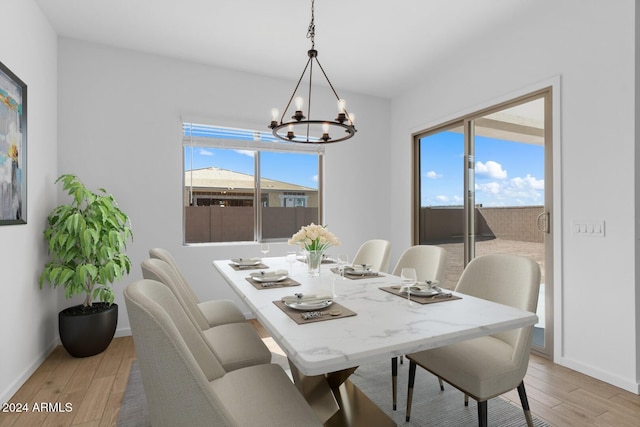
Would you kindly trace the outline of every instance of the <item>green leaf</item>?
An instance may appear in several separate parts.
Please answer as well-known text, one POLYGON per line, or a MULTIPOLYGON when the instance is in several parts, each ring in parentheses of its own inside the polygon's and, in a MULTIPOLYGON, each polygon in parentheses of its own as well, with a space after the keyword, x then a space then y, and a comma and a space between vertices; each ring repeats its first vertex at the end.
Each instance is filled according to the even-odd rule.
POLYGON ((73 174, 64 174, 57 179, 55 183, 62 183, 63 188, 71 198, 70 202, 54 208, 47 217, 47 226, 43 233, 51 259, 45 265, 39 277, 39 284, 41 288, 47 281, 52 287, 63 286, 67 297, 85 294, 85 302, 91 303, 91 297, 98 297, 106 302, 113 303, 115 296, 110 284, 130 273, 130 261, 125 252, 127 239, 133 239, 130 218, 120 210, 114 197, 101 188, 96 194, 90 190, 73 174))

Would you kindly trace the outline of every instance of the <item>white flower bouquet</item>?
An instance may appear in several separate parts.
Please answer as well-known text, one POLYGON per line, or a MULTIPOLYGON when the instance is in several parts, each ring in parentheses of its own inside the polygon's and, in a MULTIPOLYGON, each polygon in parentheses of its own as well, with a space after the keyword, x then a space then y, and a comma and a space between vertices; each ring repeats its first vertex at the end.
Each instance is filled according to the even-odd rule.
POLYGON ((311 223, 310 225, 304 226, 288 240, 288 244, 296 244, 308 251, 325 252, 329 247, 341 245, 338 238, 324 226, 318 225, 311 223))

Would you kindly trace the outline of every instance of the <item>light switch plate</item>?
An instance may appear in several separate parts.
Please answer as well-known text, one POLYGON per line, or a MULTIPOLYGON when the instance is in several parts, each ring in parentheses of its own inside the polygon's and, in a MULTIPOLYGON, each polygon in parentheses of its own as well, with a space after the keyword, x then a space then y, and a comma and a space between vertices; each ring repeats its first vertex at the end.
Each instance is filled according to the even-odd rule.
POLYGON ((572 230, 574 235, 585 237, 605 237, 605 220, 572 220, 572 230))

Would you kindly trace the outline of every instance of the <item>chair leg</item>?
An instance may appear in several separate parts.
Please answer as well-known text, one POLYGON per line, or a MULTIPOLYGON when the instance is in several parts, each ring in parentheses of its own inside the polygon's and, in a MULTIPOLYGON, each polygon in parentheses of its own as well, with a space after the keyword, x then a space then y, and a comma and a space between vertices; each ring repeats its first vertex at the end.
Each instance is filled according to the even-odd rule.
POLYGON ((392 376, 392 398, 393 410, 395 411, 397 407, 397 378, 398 362, 398 358, 394 356, 391 360, 392 376))
POLYGON ((479 426, 482 427, 487 427, 488 425, 488 421, 487 400, 479 402, 478 400, 477 404, 478 412, 479 426))
POLYGON ((522 381, 517 388, 521 403, 524 413, 527 424, 528 427, 533 427, 533 422, 527 397, 525 387, 522 381))
POLYGON ((410 360, 409 372, 408 385, 407 401, 406 412, 406 421, 408 422, 410 419, 413 391, 415 381, 416 367, 416 363, 410 360))
MULTIPOLYGON (((469 402, 469 398, 468 394, 465 393, 464 398, 464 406, 468 407, 469 402)), ((444 384, 442 378, 438 377, 438 381, 440 386, 440 390, 443 391, 444 391, 444 384)), ((533 426, 528 426, 531 427, 533 426)))
POLYGON ((403 364, 404 358, 402 354, 400 357, 400 364, 403 364))

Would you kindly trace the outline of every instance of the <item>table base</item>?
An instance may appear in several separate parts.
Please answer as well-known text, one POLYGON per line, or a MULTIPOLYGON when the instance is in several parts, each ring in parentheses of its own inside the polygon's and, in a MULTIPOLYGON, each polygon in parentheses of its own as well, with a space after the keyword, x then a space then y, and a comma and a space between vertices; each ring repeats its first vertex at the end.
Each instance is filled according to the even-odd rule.
POLYGON ((353 384, 348 378, 358 367, 352 368, 317 376, 307 376, 303 374, 289 361, 294 382, 323 424, 327 427, 364 426, 397 427, 396 423, 385 413, 364 393, 353 384))
POLYGON ((341 409, 331 417, 324 425, 328 427, 349 426, 360 426, 395 427, 398 425, 359 389, 348 379, 338 388, 333 390, 334 395, 341 409))

